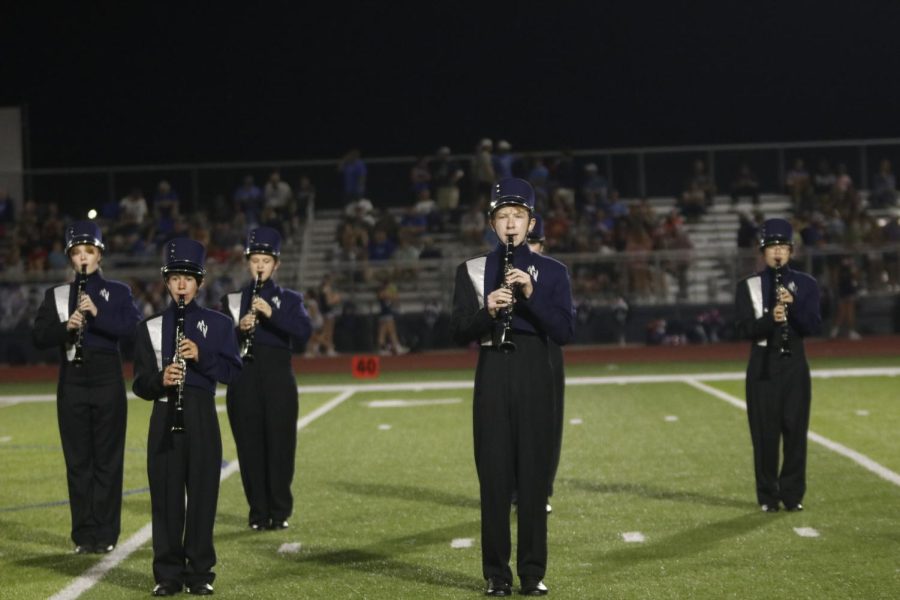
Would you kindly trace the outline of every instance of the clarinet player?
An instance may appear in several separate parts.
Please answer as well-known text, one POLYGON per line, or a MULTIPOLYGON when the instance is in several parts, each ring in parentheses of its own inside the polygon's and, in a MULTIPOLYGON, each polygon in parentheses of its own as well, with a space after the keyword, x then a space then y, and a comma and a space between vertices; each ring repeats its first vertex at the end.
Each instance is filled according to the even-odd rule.
POLYGON ((304 347, 312 332, 311 322, 300 293, 278 286, 273 278, 278 268, 282 240, 278 231, 269 227, 258 227, 249 233, 244 254, 251 281, 240 291, 225 295, 221 303, 236 323, 245 367, 239 377, 229 386, 226 399, 229 419, 237 448, 244 491, 249 506, 248 523, 252 530, 286 529, 293 510, 292 482, 294 473, 297 438, 296 424, 299 408, 296 378, 291 363, 293 342, 304 347))
POLYGON ((222 445, 214 395, 217 383, 229 384, 241 370, 241 363, 230 319, 218 312, 201 307, 196 300, 205 275, 205 248, 197 241, 178 237, 166 245, 162 276, 172 301, 164 311, 141 322, 136 334, 133 390, 137 396, 154 402, 148 434, 148 470, 152 513, 154 596, 170 596, 181 592, 183 587, 192 595, 211 595, 215 576, 212 569, 216 562, 213 538, 222 456, 222 445), (179 386, 183 413, 183 432, 172 431, 179 386), (184 305, 183 320, 178 318, 178 304, 182 296, 184 305), (184 360, 184 370, 176 357, 184 360), (182 339, 177 349, 176 339, 182 339))
POLYGON ((127 414, 127 401, 118 341, 133 334, 141 315, 134 304, 130 287, 120 282, 104 279, 100 268, 104 248, 100 228, 92 221, 78 221, 67 227, 65 235, 65 249, 77 282, 58 285, 47 290, 35 320, 33 334, 35 345, 40 348, 59 347, 61 356, 57 395, 57 416, 65 461, 72 523, 71 534, 76 553, 108 553, 116 546, 120 532, 124 450, 127 414))
POLYGON ((554 385, 547 340, 563 345, 573 337, 573 311, 570 280, 566 267, 554 259, 533 253, 525 242, 527 234, 534 226, 534 191, 527 181, 508 177, 493 186, 489 211, 490 225, 501 241, 492 252, 460 263, 456 273, 451 324, 454 340, 460 344, 480 342, 473 403, 474 451, 480 491, 482 570, 488 596, 509 596, 512 592, 510 521, 511 497, 516 492, 518 529, 516 568, 523 595, 545 595, 549 591, 543 581, 547 565, 547 502, 554 442, 554 385), (505 351, 500 345, 501 340, 508 343, 505 351))
POLYGON ((805 355, 803 339, 817 332, 821 324, 819 285, 813 277, 787 266, 793 252, 792 227, 788 221, 775 217, 764 222, 759 243, 766 268, 738 282, 735 300, 736 330, 739 337, 752 341, 745 386, 747 410, 753 450, 757 501, 763 512, 777 513, 781 504, 790 512, 802 511, 806 484, 807 439, 811 398, 810 369, 805 355), (783 458, 779 467, 779 450, 783 445, 783 458))

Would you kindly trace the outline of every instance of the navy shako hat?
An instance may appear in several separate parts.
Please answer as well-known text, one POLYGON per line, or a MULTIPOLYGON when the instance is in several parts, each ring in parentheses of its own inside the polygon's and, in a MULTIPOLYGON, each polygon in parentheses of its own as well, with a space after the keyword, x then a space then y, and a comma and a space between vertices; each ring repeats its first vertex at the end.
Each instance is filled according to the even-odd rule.
POLYGON ((164 257, 165 263, 161 270, 163 277, 176 273, 192 275, 202 280, 206 273, 204 266, 206 255, 206 250, 202 244, 189 238, 175 238, 166 245, 164 257))
POLYGON ((269 227, 262 226, 254 229, 248 235, 244 256, 248 257, 252 254, 267 254, 277 258, 280 254, 280 249, 282 240, 280 234, 276 229, 269 227))
POLYGON ((494 212, 501 207, 511 205, 520 206, 527 209, 531 215, 533 214, 535 202, 535 194, 531 184, 522 179, 516 178, 506 178, 496 183, 492 188, 491 199, 488 212, 489 216, 493 216, 494 212))
POLYGON ((760 233, 760 248, 761 250, 769 246, 776 245, 786 245, 793 246, 793 233, 791 224, 786 219, 776 218, 765 220, 762 226, 760 233))
POLYGON ((529 243, 541 243, 545 242, 544 230, 542 217, 539 215, 534 215, 535 223, 533 229, 528 234, 526 240, 529 243))
POLYGON ((65 252, 68 253, 71 248, 77 245, 83 244, 87 244, 95 246, 101 250, 101 252, 105 250, 105 246, 102 241, 102 234, 98 225, 91 220, 73 222, 70 226, 66 228, 65 237, 65 252))

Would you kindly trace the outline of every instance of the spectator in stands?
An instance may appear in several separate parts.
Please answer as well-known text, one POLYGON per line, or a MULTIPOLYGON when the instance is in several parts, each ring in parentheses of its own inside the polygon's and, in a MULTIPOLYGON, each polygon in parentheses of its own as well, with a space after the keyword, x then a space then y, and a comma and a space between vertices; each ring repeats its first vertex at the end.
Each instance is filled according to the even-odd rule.
POLYGON ((366 281, 371 281, 376 278, 387 272, 387 264, 393 256, 396 249, 396 243, 388 237, 387 232, 379 228, 374 228, 368 247, 368 260, 369 268, 366 273, 366 281))
POLYGON ((830 197, 836 181, 836 176, 827 159, 821 158, 818 163, 816 170, 812 178, 812 183, 813 193, 821 204, 830 197))
POLYGON ((785 183, 787 192, 792 198, 795 214, 802 214, 805 209, 811 208, 809 205, 813 190, 810 176, 805 166, 805 161, 801 158, 796 158, 794 165, 787 173, 785 183))
POLYGON ((339 312, 342 299, 341 295, 335 289, 331 273, 325 273, 315 295, 323 318, 323 324, 320 339, 324 354, 329 357, 338 356, 334 344, 333 337, 336 319, 339 312))
POLYGON ((315 288, 308 288, 303 299, 311 322, 312 332, 306 346, 304 357, 309 358, 315 357, 319 355, 323 344, 322 339, 322 332, 324 323, 324 319, 320 309, 315 288))
POLYGON ((475 200, 475 204, 482 207, 486 207, 491 194, 492 187, 497 178, 495 172, 493 162, 492 151, 493 145, 492 140, 484 137, 479 143, 476 149, 472 164, 472 172, 475 200))
POLYGON ((350 220, 361 223, 370 228, 374 226, 376 220, 374 206, 370 200, 366 198, 361 198, 346 204, 344 211, 345 217, 350 220))
POLYGON ((879 170, 873 178, 872 187, 869 197, 869 205, 879 209, 889 207, 893 207, 896 203, 897 192, 896 187, 896 178, 892 171, 891 161, 887 159, 882 159, 879 166, 879 170))
POLYGON ((581 205, 592 204, 605 209, 607 203, 609 187, 607 179, 599 171, 596 163, 588 163, 584 168, 584 180, 581 190, 582 192, 581 205))
POLYGON ((842 259, 838 269, 837 286, 837 294, 838 298, 837 313, 830 332, 830 337, 835 338, 839 335, 842 329, 846 328, 848 337, 854 341, 861 337, 857 331, 856 303, 859 287, 857 267, 852 257, 848 256, 842 259))
POLYGON ((417 262, 420 256, 420 251, 418 247, 414 242, 417 240, 407 232, 401 232, 398 239, 397 246, 393 254, 393 258, 396 262, 395 274, 397 281, 413 281, 417 279, 418 273, 418 269, 417 262))
POLYGON ((460 225, 460 235, 463 243, 470 246, 481 245, 486 227, 486 220, 484 212, 483 205, 477 202, 473 202, 461 218, 460 225))
POLYGON ((281 220, 282 224, 278 231, 284 236, 290 233, 290 226, 292 222, 295 211, 293 191, 290 185, 285 181, 281 177, 280 171, 276 169, 271 172, 265 187, 264 192, 265 201, 264 208, 269 208, 273 210, 277 218, 281 220))
POLYGON ((705 163, 698 159, 693 162, 692 169, 692 174, 688 181, 687 189, 695 187, 704 193, 705 207, 710 206, 713 202, 717 189, 715 182, 711 176, 706 171, 705 163))
POLYGON ((632 212, 627 222, 627 226, 624 251, 629 255, 626 264, 628 275, 630 291, 639 298, 645 300, 649 298, 653 290, 652 281, 652 274, 649 259, 650 254, 653 249, 653 241, 643 222, 639 217, 637 207, 633 205, 632 212))
POLYGON ((295 194, 296 200, 295 229, 299 229, 300 222, 304 222, 312 216, 315 207, 316 189, 308 175, 304 174, 300 176, 298 186, 295 194))
POLYGON ((60 271, 66 269, 68 266, 68 257, 64 250, 62 243, 59 239, 53 241, 53 243, 47 257, 47 268, 54 271, 60 271))
POLYGON ((457 220, 455 213, 459 205, 459 181, 464 177, 464 172, 452 158, 450 148, 445 145, 437 149, 436 156, 430 167, 433 178, 433 182, 438 209, 446 223, 457 220))
POLYGON ((21 252, 20 248, 17 244, 13 244, 9 248, 3 263, 3 272, 6 276, 19 278, 25 275, 25 266, 21 256, 21 252))
POLYGON ((365 261, 368 253, 369 237, 368 229, 363 221, 356 219, 347 219, 340 223, 336 232, 337 256, 341 261, 351 263, 359 261, 365 261))
POLYGON ((757 266, 759 239, 759 234, 765 218, 761 210, 756 210, 751 214, 744 212, 739 213, 739 225, 737 233, 737 247, 744 251, 741 259, 739 263, 739 275, 742 277, 757 270, 757 266))
POLYGON ((535 200, 536 212, 540 213, 545 212, 550 198, 549 191, 549 179, 550 173, 543 158, 539 156, 531 156, 529 162, 529 167, 527 179, 531 184, 535 191, 535 200))
POLYGON ((155 229, 154 237, 158 243, 174 230, 174 225, 179 213, 179 196, 167 180, 161 180, 158 185, 152 201, 155 229))
POLYGON ((706 213, 706 195, 702 188, 695 182, 691 182, 688 189, 683 191, 677 203, 678 208, 687 220, 689 222, 693 223, 698 221, 702 215, 706 213))
POLYGON ((46 207, 45 213, 42 218, 41 231, 41 237, 43 242, 46 247, 51 247, 53 242, 60 240, 64 238, 65 220, 59 211, 58 203, 53 202, 49 202, 46 207))
POLYGON ((367 179, 367 168, 365 162, 362 160, 360 150, 353 148, 341 160, 337 168, 342 176, 344 202, 352 202, 363 198, 365 195, 367 179))
POLYGON ((514 176, 514 166, 517 160, 516 156, 511 153, 511 144, 505 140, 500 140, 497 145, 497 152, 493 157, 493 163, 495 180, 510 178, 514 176))
POLYGON ((434 259, 442 257, 442 252, 440 248, 436 243, 434 237, 426 235, 422 237, 422 247, 418 256, 419 259, 434 259))
POLYGON ((120 210, 120 214, 118 230, 122 235, 129 236, 140 232, 148 212, 148 208, 147 203, 142 192, 139 188, 133 188, 129 194, 120 200, 119 206, 120 210))
MULTIPOLYGON (((668 257, 663 263, 663 268, 674 277, 678 285, 677 299, 682 300, 688 298, 688 269, 690 265, 690 258, 685 252, 694 248, 690 239, 682 217, 676 209, 672 209, 659 229, 660 233, 657 247, 662 250, 673 251, 682 251, 682 253, 668 257)), ((664 278, 659 284, 664 285, 664 278)))
POLYGON ((255 183, 252 175, 248 175, 244 177, 242 185, 233 193, 234 211, 243 213, 245 217, 247 227, 254 227, 259 224, 259 219, 264 202, 264 198, 263 191, 255 183))
POLYGON ((745 212, 739 213, 739 226, 737 234, 737 247, 742 249, 751 248, 755 250, 758 248, 758 239, 760 228, 764 220, 763 212, 759 210, 755 210, 752 214, 745 212))
POLYGON ((732 206, 736 205, 741 197, 749 196, 754 206, 759 206, 759 183, 758 179, 746 162, 741 164, 737 175, 731 185, 731 190, 732 206))
POLYGON ((413 199, 418 199, 423 190, 430 190, 432 179, 432 175, 430 171, 428 160, 425 156, 419 156, 410 171, 410 188, 413 199))
POLYGON ((557 198, 565 204, 575 206, 576 174, 576 170, 570 149, 564 149, 559 156, 553 163, 550 169, 550 177, 548 183, 548 189, 551 199, 555 201, 557 198))
POLYGON ((397 286, 390 278, 385 278, 376 292, 379 308, 377 338, 377 344, 380 355, 405 354, 410 350, 401 344, 397 331, 396 323, 398 291, 397 286))

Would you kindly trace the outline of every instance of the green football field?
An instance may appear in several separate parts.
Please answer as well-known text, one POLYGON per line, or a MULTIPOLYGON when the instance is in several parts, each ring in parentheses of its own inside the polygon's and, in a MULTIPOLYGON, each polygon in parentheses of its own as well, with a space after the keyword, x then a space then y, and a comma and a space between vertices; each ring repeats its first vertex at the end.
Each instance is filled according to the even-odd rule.
MULTIPOLYGON (((750 442, 743 402, 742 362, 578 366, 567 368, 565 444, 549 521, 550 547, 546 582, 554 598, 678 599, 691 598, 887 599, 900 597, 900 398, 900 358, 816 360, 805 512, 763 514, 755 503, 750 442)), ((477 598, 484 592, 480 571, 478 488, 471 449, 471 371, 387 372, 373 383, 342 376, 302 376, 294 515, 287 531, 251 532, 227 417, 220 411, 225 461, 216 524, 217 598, 477 598)), ((146 441, 150 402, 130 400, 121 539, 114 553, 104 556, 72 554, 64 465, 56 420, 53 382, 0 386, 0 598, 145 598, 152 588, 146 441)))

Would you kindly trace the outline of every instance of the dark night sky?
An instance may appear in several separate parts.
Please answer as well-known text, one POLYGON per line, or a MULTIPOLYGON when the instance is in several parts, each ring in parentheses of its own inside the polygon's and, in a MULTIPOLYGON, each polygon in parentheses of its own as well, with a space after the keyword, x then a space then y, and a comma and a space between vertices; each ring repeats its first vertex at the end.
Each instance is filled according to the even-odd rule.
POLYGON ((835 139, 900 136, 897 116, 900 3, 889 1, 674 2, 414 3, 380 1, 359 3, 329 3, 330 8, 303 3, 244 3, 244 8, 172 7, 158 2, 139 10, 130 2, 72 2, 5 9, 0 29, 0 105, 28 104, 32 167, 337 157, 353 145, 369 156, 429 153, 442 143, 467 153, 481 136, 510 139, 516 150, 835 139))

